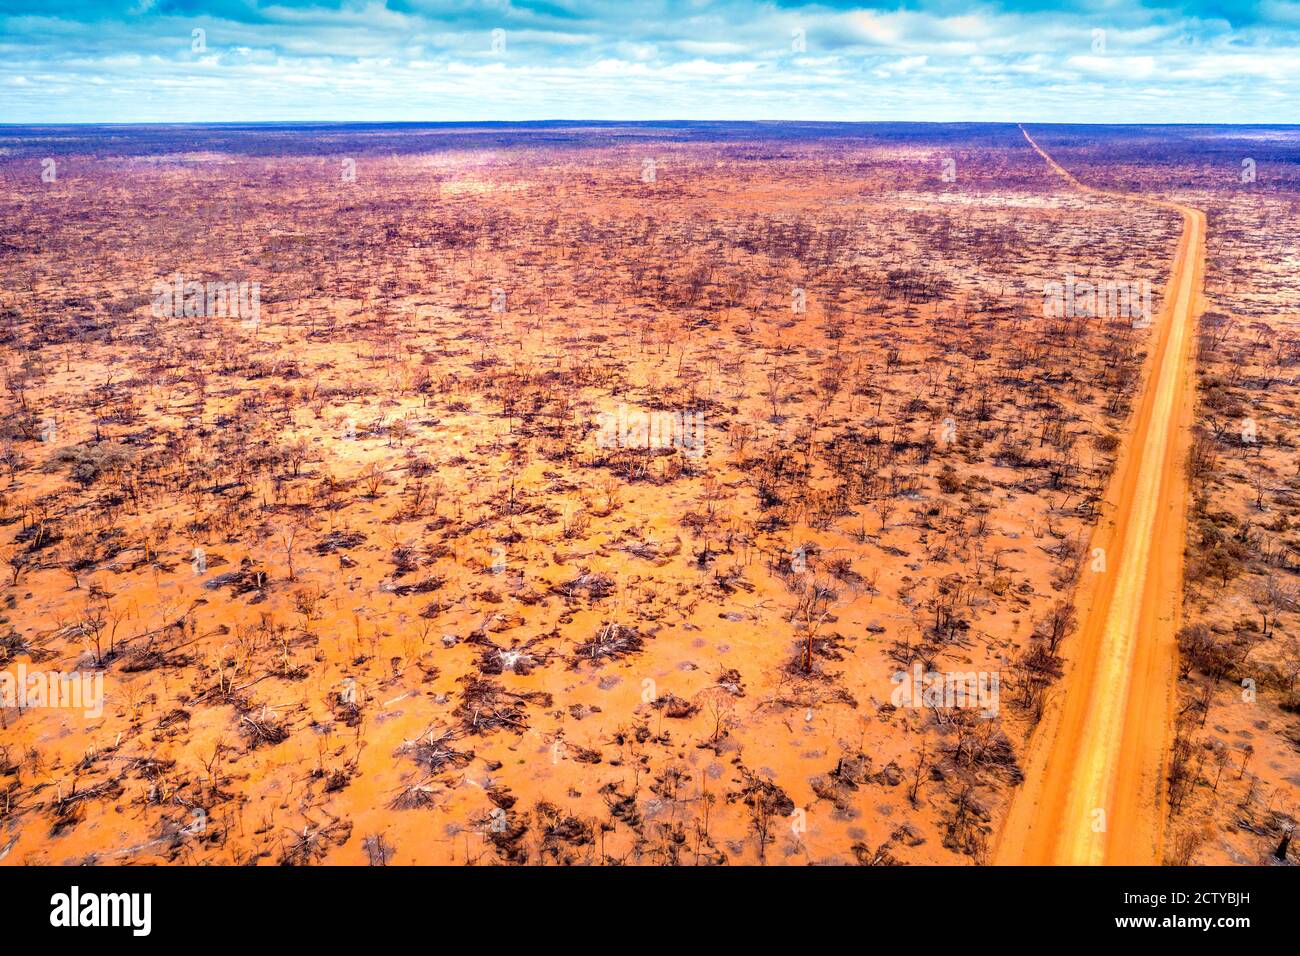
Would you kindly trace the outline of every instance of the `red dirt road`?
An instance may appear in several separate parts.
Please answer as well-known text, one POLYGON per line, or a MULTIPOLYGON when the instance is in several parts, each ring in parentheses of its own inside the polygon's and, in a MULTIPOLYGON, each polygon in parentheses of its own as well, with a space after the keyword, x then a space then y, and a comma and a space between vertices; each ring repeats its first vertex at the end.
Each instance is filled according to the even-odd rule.
POLYGON ((1084 192, 1116 200, 1161 206, 1180 213, 1185 223, 1152 340, 1143 393, 1106 497, 1110 513, 1095 528, 1076 600, 1081 627, 1067 647, 1068 669, 1031 740, 1025 781, 1014 800, 998 840, 994 861, 1000 864, 1158 864, 1162 861, 1167 756, 1173 718, 1183 550, 1188 494, 1185 466, 1195 394, 1191 350, 1204 270, 1205 215, 1200 210, 1164 200, 1094 189, 1080 183, 1025 134, 1027 140, 1053 170, 1084 192), (1106 564, 1103 572, 1090 569, 1099 554, 1106 564))

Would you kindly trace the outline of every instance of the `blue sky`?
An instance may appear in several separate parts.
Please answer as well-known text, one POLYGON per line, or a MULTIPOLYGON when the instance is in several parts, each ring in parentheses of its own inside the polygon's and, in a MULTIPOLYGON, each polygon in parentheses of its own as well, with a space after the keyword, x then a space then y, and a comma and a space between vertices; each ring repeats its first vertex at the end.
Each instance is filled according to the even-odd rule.
POLYGON ((0 0, 0 122, 227 122, 283 120, 743 119, 1091 122, 1300 122, 1300 0, 1194 0, 1189 3, 1031 0, 994 3, 922 0, 870 4, 782 0, 272 0, 0 0))

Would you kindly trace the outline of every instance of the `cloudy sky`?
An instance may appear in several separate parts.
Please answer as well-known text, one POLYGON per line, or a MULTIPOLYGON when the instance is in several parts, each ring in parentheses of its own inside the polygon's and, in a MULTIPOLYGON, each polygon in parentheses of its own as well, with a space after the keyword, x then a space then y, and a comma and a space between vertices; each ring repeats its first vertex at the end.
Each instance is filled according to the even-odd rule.
POLYGON ((783 0, 385 0, 0 0, 0 122, 227 122, 267 120, 680 119, 1130 121, 1155 122, 1300 122, 1300 0, 1136 0, 1069 3, 1058 0, 896 0, 879 3, 783 0))

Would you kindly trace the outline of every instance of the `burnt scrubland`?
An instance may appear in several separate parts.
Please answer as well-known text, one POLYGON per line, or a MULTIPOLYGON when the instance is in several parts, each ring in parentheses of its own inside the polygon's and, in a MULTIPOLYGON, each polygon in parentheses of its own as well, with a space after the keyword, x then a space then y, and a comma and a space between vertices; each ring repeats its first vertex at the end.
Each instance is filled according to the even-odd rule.
MULTIPOLYGON (((1075 581, 1096 569, 1086 547, 1142 376, 1150 330, 1128 316, 1044 313, 1044 285, 1071 280, 1151 284, 1158 310, 1178 219, 1073 192, 1043 165, 1014 126, 532 125, 0 130, 1 338, 5 355, 0 486, 0 666, 104 675, 103 715, 39 706, 0 711, 0 856, 7 862, 686 864, 982 862, 1020 773, 1022 749, 1065 664, 1075 581), (918 673, 996 677, 992 702, 898 695, 918 673), (256 308, 209 296, 207 283, 257 288, 256 308)), ((1198 363, 1202 392, 1186 585, 1186 702, 1171 769, 1171 852, 1258 858, 1293 821, 1296 741, 1290 439, 1295 238, 1282 223, 1297 182, 1282 175, 1293 139, 1260 150, 1253 193, 1240 184, 1235 142, 1207 159, 1195 140, 1062 128, 1042 140, 1085 182, 1179 197, 1210 211, 1207 298, 1198 363), (1253 443, 1236 440, 1244 417, 1258 423, 1253 443)))

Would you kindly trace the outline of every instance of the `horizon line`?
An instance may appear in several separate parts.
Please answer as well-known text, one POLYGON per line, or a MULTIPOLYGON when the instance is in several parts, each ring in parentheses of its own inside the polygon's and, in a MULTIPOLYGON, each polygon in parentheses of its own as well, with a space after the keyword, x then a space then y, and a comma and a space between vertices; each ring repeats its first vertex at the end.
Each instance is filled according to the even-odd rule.
POLYGON ((624 125, 671 126, 706 125, 804 125, 829 126, 906 125, 929 126, 1016 126, 1027 124, 1043 127, 1190 128, 1300 128, 1300 123, 1275 121, 1231 122, 1136 122, 1001 120, 935 120, 891 119, 859 120, 819 120, 772 118, 758 119, 632 119, 546 118, 512 120, 490 119, 423 120, 363 119, 205 120, 167 121, 148 120, 16 122, 0 121, 0 129, 22 129, 168 127, 329 126, 495 126, 499 127, 560 124, 617 126, 624 125))

